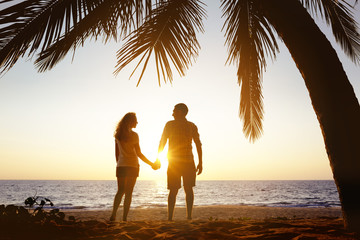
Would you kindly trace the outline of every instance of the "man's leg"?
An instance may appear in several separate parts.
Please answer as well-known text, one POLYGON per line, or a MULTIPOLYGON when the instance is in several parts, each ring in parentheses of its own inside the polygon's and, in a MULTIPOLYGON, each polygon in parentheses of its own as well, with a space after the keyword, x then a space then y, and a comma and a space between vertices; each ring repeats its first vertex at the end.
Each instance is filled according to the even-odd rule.
POLYGON ((176 201, 176 197, 178 192, 178 189, 174 188, 175 189, 170 189, 168 197, 168 220, 171 221, 172 221, 173 217, 174 209, 176 201))
POLYGON ((192 219, 192 212, 194 200, 194 196, 193 187, 195 186, 196 176, 196 169, 194 163, 191 163, 191 164, 184 166, 186 167, 184 173, 183 178, 184 184, 184 188, 186 199, 187 215, 187 219, 190 220, 192 219))
POLYGON ((174 213, 174 210, 176 202, 176 197, 178 193, 178 191, 181 187, 181 176, 178 171, 178 166, 173 164, 170 164, 170 161, 169 164, 167 174, 167 188, 169 189, 168 202, 168 221, 172 221, 174 213))
POLYGON ((186 187, 184 187, 184 189, 186 196, 186 205, 187 215, 187 219, 190 220, 192 219, 192 212, 194 200, 194 195, 193 188, 188 186, 186 187))

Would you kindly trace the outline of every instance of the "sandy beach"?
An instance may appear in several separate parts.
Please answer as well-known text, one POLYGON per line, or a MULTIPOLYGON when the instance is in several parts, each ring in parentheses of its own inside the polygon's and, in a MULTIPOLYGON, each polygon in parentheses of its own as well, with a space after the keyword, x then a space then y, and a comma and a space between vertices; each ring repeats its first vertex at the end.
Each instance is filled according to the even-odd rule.
MULTIPOLYGON (((266 207, 250 206, 228 205, 215 205, 213 206, 195 206, 193 210, 193 220, 223 220, 246 219, 261 220, 271 218, 285 218, 289 219, 306 218, 341 218, 342 216, 340 208, 295 208, 291 207, 287 208, 281 207, 266 207)), ((158 207, 156 208, 131 208, 128 217, 128 221, 146 221, 150 220, 155 221, 163 221, 167 220, 167 207, 158 207)), ((82 210, 72 211, 68 210, 63 212, 65 212, 67 216, 72 215, 79 220, 93 220, 108 221, 111 213, 111 210, 91 211, 82 210)), ((186 211, 185 207, 176 207, 174 217, 174 221, 181 221, 186 220, 186 211)), ((122 209, 119 208, 116 221, 120 221, 122 216, 122 209)))
POLYGON ((198 206, 194 208, 193 220, 187 222, 184 207, 176 207, 174 221, 166 221, 167 208, 131 208, 127 222, 120 221, 123 210, 119 209, 116 222, 109 222, 110 210, 92 211, 83 210, 71 211, 64 211, 67 220, 70 216, 75 216, 75 223, 65 224, 48 223, 39 225, 23 226, 22 232, 17 229, 5 228, 5 234, 0 235, 0 239, 115 239, 200 239, 281 239, 305 240, 314 239, 357 239, 354 233, 348 232, 344 229, 340 208, 290 208, 270 207, 238 206, 219 205, 215 206, 198 206))

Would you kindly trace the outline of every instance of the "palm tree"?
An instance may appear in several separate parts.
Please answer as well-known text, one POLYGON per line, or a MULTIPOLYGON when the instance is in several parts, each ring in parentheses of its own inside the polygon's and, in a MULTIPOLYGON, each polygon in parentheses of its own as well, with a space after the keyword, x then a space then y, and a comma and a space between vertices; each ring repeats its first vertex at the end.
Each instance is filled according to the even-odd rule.
MULTIPOLYGON (((360 220, 360 207, 356 198, 357 192, 360 191, 360 165, 359 146, 360 142, 359 138, 360 134, 360 109, 358 101, 335 51, 325 36, 321 33, 311 17, 307 14, 305 10, 301 11, 299 2, 278 0, 273 0, 271 5, 264 1, 264 9, 266 8, 264 15, 269 19, 289 50, 304 80, 310 96, 312 104, 320 124, 327 152, 342 206, 343 214, 346 227, 351 230, 359 232, 360 220), (279 13, 279 6, 285 7, 286 11, 279 13), (303 31, 296 31, 301 28, 303 31)), ((354 40, 357 42, 349 46, 348 53, 353 57, 355 61, 358 61, 359 42, 358 35, 354 34, 349 40, 354 40), (355 46, 354 50, 350 47, 355 46)))
MULTIPOLYGON (((341 202, 345 225, 350 230, 357 231, 360 224, 360 206, 357 200, 357 194, 360 190, 360 126, 360 107, 351 85, 333 47, 315 23, 310 14, 320 14, 332 28, 334 36, 345 52, 355 63, 359 63, 360 43, 357 25, 350 9, 354 8, 343 0, 222 0, 223 15, 226 19, 224 27, 229 51, 228 64, 234 63, 238 68, 238 82, 241 87, 240 117, 244 122, 243 132, 252 141, 256 140, 262 133, 263 106, 262 101, 262 73, 266 67, 266 57, 275 58, 278 51, 276 35, 284 42, 304 79, 322 131, 326 148, 341 202)), ((112 38, 125 38, 126 42, 118 52, 118 62, 115 73, 119 72, 130 62, 140 58, 135 70, 143 63, 139 83, 152 53, 156 62, 159 84, 162 76, 164 81, 172 81, 172 69, 175 68, 182 76, 197 55, 200 47, 197 41, 196 32, 203 31, 202 20, 205 16, 204 4, 198 0, 159 0, 154 3, 150 0, 28 0, 13 4, 13 0, 3 0, 0 4, 7 6, 0 11, 0 66, 4 72, 11 68, 19 58, 25 55, 32 56, 37 53, 36 65, 40 71, 50 70, 70 51, 84 44, 85 39, 102 37, 105 42, 112 38)))

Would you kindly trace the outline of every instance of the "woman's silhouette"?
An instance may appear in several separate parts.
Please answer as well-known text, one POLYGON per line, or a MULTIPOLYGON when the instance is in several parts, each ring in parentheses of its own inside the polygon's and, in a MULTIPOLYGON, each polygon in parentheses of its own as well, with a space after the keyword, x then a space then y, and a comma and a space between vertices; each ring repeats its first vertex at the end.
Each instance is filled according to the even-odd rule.
POLYGON ((111 213, 110 221, 114 221, 116 216, 117 211, 122 199, 123 195, 125 195, 123 217, 123 221, 126 221, 132 198, 132 194, 139 172, 139 163, 138 158, 139 158, 151 166, 155 170, 159 168, 158 164, 150 162, 142 153, 140 147, 138 134, 131 129, 137 127, 137 119, 135 113, 130 112, 125 115, 118 124, 114 134, 115 140, 115 153, 117 165, 116 173, 118 189, 114 199, 112 214, 111 213))

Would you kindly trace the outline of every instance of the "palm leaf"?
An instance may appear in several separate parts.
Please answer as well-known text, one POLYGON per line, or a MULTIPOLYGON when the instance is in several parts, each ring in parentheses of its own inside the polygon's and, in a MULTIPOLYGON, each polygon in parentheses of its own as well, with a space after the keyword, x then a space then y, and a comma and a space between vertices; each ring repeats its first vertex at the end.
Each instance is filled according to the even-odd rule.
POLYGON ((258 7, 257 1, 243 0, 223 0, 222 3, 223 14, 226 18, 224 26, 226 29, 226 42, 229 54, 227 64, 235 63, 238 67, 237 75, 239 85, 241 85, 241 95, 239 111, 240 118, 244 121, 243 130, 246 137, 253 141, 259 137, 262 133, 263 106, 262 97, 262 73, 266 67, 266 57, 275 58, 278 50, 278 46, 271 27, 258 7))
MULTIPOLYGON (((117 40, 117 34, 118 26, 120 23, 121 35, 126 35, 134 24, 139 24, 140 19, 137 15, 142 15, 144 6, 140 3, 136 1, 105 0, 86 15, 82 20, 60 39, 39 54, 39 56, 36 60, 35 63, 40 72, 51 69, 53 67, 72 49, 75 51, 78 46, 82 46, 85 40, 89 37, 93 37, 97 39, 99 35, 104 36, 104 41, 107 42, 111 37, 117 40), (137 20, 134 20, 134 12, 137 20)), ((146 11, 150 12, 149 6, 147 6, 146 11)), ((146 4, 150 5, 148 0, 146 4)))
MULTIPOLYGON (((147 0, 116 1, 104 0, 27 0, 20 3, 17 3, 0 11, 0 67, 3 72, 11 68, 19 58, 27 52, 29 56, 33 55, 36 51, 40 49, 40 56, 44 54, 49 54, 54 43, 75 40, 73 46, 84 40, 84 37, 93 36, 97 37, 99 34, 103 34, 106 40, 112 37, 116 38, 117 32, 117 27, 119 19, 121 23, 121 32, 124 34, 129 31, 130 27, 136 24, 141 25, 140 20, 144 11, 151 12, 151 1, 147 0), (97 12, 91 17, 87 17, 90 13, 97 12), (76 31, 80 35, 77 37, 73 36, 76 31), (84 22, 81 27, 77 27, 80 22, 84 22), (103 6, 111 6, 107 10, 103 6), (103 9, 102 13, 97 9, 103 9)), ((62 42, 57 45, 64 45, 62 42)), ((14 2, 12 0, 6 2, 14 2)))
POLYGON ((332 28, 333 35, 344 51, 351 59, 354 63, 359 63, 360 59, 360 36, 358 32, 358 27, 352 11, 353 7, 343 0, 302 0, 305 7, 311 10, 311 13, 315 14, 319 13, 321 17, 325 19, 326 23, 330 25, 332 28))
POLYGON ((164 82, 169 81, 171 82, 173 78, 171 66, 168 58, 182 77, 186 70, 198 54, 199 44, 196 37, 196 31, 203 31, 202 19, 205 15, 205 12, 200 1, 194 0, 171 0, 169 1, 160 1, 142 26, 141 26, 129 36, 128 40, 118 52, 117 57, 118 59, 116 67, 115 74, 118 74, 124 67, 135 59, 141 57, 133 72, 133 74, 144 60, 144 64, 138 82, 140 82, 152 53, 154 52, 159 84, 162 75, 164 82))
POLYGON ((24 55, 28 49, 30 55, 39 48, 45 49, 51 42, 60 37, 62 31, 68 31, 72 22, 76 23, 82 16, 80 8, 85 7, 80 0, 68 0, 62 1, 52 0, 48 1, 34 0, 28 0, 23 2, 19 3, 0 11, 0 22, 4 28, 2 27, 0 31, 0 44, 1 48, 0 53, 0 67, 2 67, 4 71, 12 67, 19 57, 24 55))

